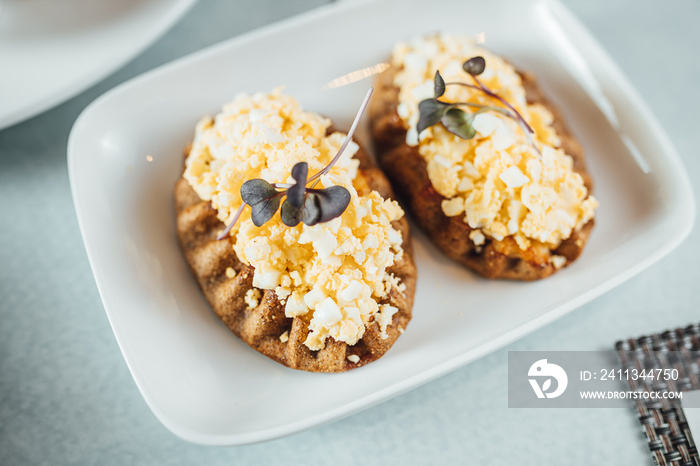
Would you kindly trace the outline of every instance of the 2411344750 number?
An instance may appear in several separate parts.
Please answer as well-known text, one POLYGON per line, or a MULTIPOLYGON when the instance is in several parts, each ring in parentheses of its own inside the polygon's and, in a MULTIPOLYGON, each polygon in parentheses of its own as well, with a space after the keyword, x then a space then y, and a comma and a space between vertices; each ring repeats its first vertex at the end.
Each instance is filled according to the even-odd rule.
POLYGON ((600 380, 646 380, 644 381, 662 380, 666 381, 673 380, 678 380, 679 374, 677 369, 663 369, 659 368, 653 369, 644 369, 640 370, 632 368, 634 369, 602 369, 601 372, 600 380))

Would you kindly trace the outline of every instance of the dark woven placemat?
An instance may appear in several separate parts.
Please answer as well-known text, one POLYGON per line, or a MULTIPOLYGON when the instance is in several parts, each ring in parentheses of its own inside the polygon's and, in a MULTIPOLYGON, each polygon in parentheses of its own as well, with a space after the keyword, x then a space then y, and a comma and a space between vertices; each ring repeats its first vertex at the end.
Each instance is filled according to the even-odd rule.
MULTIPOLYGON (((616 348, 623 370, 628 369, 646 370, 651 369, 678 369, 678 379, 668 381, 648 379, 627 380, 631 391, 687 391, 700 389, 700 323, 686 327, 653 335, 616 342, 616 348)), ((635 400, 637 415, 655 463, 661 466, 700 466, 700 457, 678 399, 661 398, 650 400, 635 400)))

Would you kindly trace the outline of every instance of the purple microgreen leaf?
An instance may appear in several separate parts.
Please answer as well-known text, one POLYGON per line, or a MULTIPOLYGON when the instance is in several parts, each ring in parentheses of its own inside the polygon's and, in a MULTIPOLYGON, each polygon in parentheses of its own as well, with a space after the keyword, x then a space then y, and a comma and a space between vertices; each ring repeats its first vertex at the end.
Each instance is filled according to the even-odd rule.
POLYGON ((268 199, 278 194, 275 188, 268 182, 262 179, 254 179, 244 182, 240 190, 241 197, 246 204, 252 206, 266 199, 268 199))
POLYGON ((434 81, 434 89, 435 97, 436 99, 444 95, 446 88, 445 82, 439 72, 440 71, 436 71, 434 81))
POLYGON ((308 164, 305 162, 300 162, 295 164, 291 171, 291 176, 296 180, 296 184, 289 188, 287 192, 287 200, 294 208, 299 209, 301 208, 304 202, 304 196, 306 185, 308 170, 308 164))
POLYGON ((373 91, 373 87, 370 87, 359 109, 343 143, 342 144, 337 153, 327 166, 308 179, 307 184, 312 182, 329 172, 335 163, 337 162, 351 140, 356 130, 362 115, 364 112, 368 104, 373 91))
POLYGON ((229 233, 240 217, 246 204, 242 203, 235 215, 233 219, 223 231, 217 236, 216 240, 221 240, 225 238, 229 233))
POLYGON ((418 134, 422 133, 426 129, 438 123, 441 119, 446 110, 451 106, 436 99, 425 99, 419 103, 419 120, 416 127, 418 134))
POLYGON ((302 209, 301 215, 301 219, 303 223, 309 226, 312 226, 318 223, 321 215, 321 211, 319 207, 318 195, 316 193, 312 192, 306 194, 304 205, 302 209))
POLYGON ((279 208, 282 195, 286 193, 276 191, 272 185, 266 181, 261 179, 255 179, 244 182, 240 190, 243 201, 247 204, 251 206, 251 218, 255 226, 259 227, 272 218, 279 208))
MULTIPOLYGON (((301 221, 302 217, 302 213, 303 207, 296 207, 291 204, 288 197, 282 205, 280 212, 282 222, 286 225, 290 227, 294 227, 301 221)), ((304 201, 304 196, 302 193, 302 206, 304 201)))
POLYGON ((463 139, 470 139, 475 136, 476 132, 472 125, 474 114, 466 112, 458 108, 451 108, 446 111, 441 120, 442 123, 448 131, 463 139))
POLYGON ((340 216, 346 209, 350 202, 351 198, 350 192, 344 186, 333 186, 320 190, 314 190, 311 192, 317 196, 317 204, 320 210, 319 223, 327 222, 340 216))
POLYGON ((482 74, 485 69, 485 59, 479 55, 468 60, 463 64, 463 68, 465 72, 466 72, 472 76, 476 76, 482 74))
POLYGON ((278 194, 270 198, 265 199, 251 206, 251 218, 255 226, 260 227, 273 217, 279 208, 281 200, 282 194, 278 192, 278 194))

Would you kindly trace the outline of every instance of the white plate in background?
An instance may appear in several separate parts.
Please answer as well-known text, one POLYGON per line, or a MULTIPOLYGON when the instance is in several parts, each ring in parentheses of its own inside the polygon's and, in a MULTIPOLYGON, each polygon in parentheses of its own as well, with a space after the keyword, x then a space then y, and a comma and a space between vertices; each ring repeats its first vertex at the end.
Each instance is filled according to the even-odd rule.
POLYGON ((68 150, 69 171, 76 210, 90 262, 113 330, 137 385, 156 416, 174 433, 189 441, 210 445, 234 445, 271 439, 336 419, 390 398, 455 369, 541 327, 630 278, 672 250, 688 234, 694 219, 692 191, 680 159, 651 113, 610 58, 572 15, 556 1, 387 0, 372 2, 341 2, 214 46, 135 78, 102 96, 82 112, 71 133, 68 150), (181 171, 183 147, 190 141, 196 121, 203 115, 214 113, 239 92, 267 91, 281 84, 306 107, 332 117, 338 128, 347 128, 371 80, 330 88, 325 84, 357 70, 372 69, 386 60, 395 41, 439 30, 484 35, 487 47, 509 58, 520 68, 536 72, 548 94, 560 107, 586 150, 600 205, 595 229, 580 260, 544 281, 525 283, 483 280, 449 261, 417 231, 414 237, 419 277, 413 319, 405 333, 381 360, 344 374, 311 374, 288 369, 253 351, 229 332, 211 311, 189 272, 176 240, 172 188, 181 171))
POLYGON ((189 0, 0 0, 0 62, 3 71, 0 75, 0 130, 45 111, 72 97, 117 69, 152 43, 180 18, 195 1, 189 0))

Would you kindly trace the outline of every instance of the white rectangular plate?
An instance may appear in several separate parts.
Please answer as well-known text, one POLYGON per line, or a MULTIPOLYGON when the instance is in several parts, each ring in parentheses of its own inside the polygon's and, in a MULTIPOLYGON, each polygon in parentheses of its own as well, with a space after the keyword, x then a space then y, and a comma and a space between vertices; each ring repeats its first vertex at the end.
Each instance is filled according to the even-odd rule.
POLYGON ((656 261, 680 243, 692 227, 694 210, 689 182, 677 154, 642 101, 599 45, 561 5, 552 1, 483 1, 447 0, 440 2, 386 0, 366 3, 342 2, 215 46, 148 73, 105 94, 86 109, 75 124, 69 140, 68 161, 75 205, 90 262, 113 330, 138 387, 156 416, 173 432, 188 441, 212 445, 235 445, 274 438, 333 420, 388 399, 468 363, 548 323, 615 286, 656 261), (336 375, 296 372, 264 358, 236 338, 212 313, 190 274, 175 239, 172 187, 181 172, 183 147, 191 140, 196 120, 214 112, 240 92, 267 91, 282 84, 308 108, 332 117, 339 128, 347 128, 371 80, 328 89, 323 86, 337 77, 384 62, 396 41, 440 30, 484 35, 488 47, 512 60, 518 67, 535 72, 586 148, 600 206, 596 227, 582 257, 568 269, 535 284, 483 280, 445 259, 418 231, 415 235, 415 253, 420 273, 412 323, 385 357, 358 370, 336 375))

